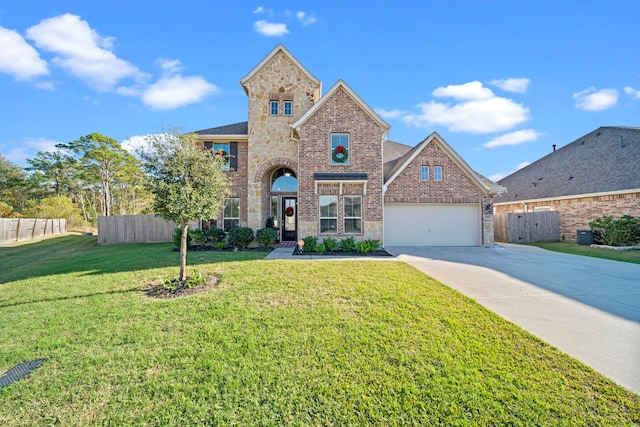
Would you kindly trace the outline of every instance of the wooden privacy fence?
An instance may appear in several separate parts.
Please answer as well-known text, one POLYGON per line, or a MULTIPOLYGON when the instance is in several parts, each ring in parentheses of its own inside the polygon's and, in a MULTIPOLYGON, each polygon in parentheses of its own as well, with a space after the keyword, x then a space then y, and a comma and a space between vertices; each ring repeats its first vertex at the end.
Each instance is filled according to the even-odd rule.
POLYGON ((58 235, 66 232, 66 219, 43 219, 21 218, 0 218, 0 244, 4 244, 30 240, 58 235))
MULTIPOLYGON (((98 218, 98 244, 142 243, 147 243, 168 242, 172 241, 173 234, 176 227, 174 222, 165 220, 152 214, 145 215, 102 216, 98 218)), ((188 224, 192 228, 199 228, 199 221, 195 221, 188 224)))
POLYGON ((543 212, 521 213, 503 213, 494 215, 494 235, 495 241, 514 243, 525 243, 551 241, 556 241, 560 240, 559 216, 557 211, 545 211, 543 212))

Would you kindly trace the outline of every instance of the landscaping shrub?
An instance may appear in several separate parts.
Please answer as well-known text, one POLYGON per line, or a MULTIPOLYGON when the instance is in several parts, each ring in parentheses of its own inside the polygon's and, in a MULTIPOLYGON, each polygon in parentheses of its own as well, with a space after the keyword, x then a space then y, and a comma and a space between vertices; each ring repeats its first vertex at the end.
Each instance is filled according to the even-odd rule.
POLYGON ((241 248, 245 249, 252 242, 254 238, 254 234, 252 229, 248 227, 235 227, 230 230, 228 234, 228 243, 235 248, 241 248))
POLYGON ((625 215, 616 220, 612 215, 605 215, 590 222, 589 225, 593 232, 595 241, 601 244, 615 246, 631 246, 640 242, 640 221, 636 218, 629 215, 625 215))
POLYGON ((256 240, 259 245, 264 248, 270 246, 276 242, 277 238, 277 233, 275 229, 271 228, 262 228, 256 231, 256 240))
POLYGON ((341 241, 340 245, 342 249, 343 252, 352 252, 356 251, 356 243, 354 238, 353 237, 349 237, 341 241))
POLYGON ((315 252, 322 253, 324 253, 326 249, 325 245, 322 243, 318 244, 317 244, 315 248, 315 252))
POLYGON ((225 240, 226 234, 221 228, 212 227, 204 230, 205 239, 205 243, 209 243, 216 246, 225 240))
POLYGON ((369 239, 360 242, 356 244, 356 246, 359 252, 364 253, 369 253, 374 251, 378 249, 379 245, 379 241, 375 239, 369 239))
POLYGON ((304 245, 303 250, 307 252, 315 252, 318 240, 319 239, 315 236, 308 236, 304 238, 303 237, 304 245))
POLYGON ((324 239, 323 238, 323 243, 326 249, 326 250, 331 252, 336 251, 339 249, 340 243, 337 239, 329 237, 328 237, 324 239))

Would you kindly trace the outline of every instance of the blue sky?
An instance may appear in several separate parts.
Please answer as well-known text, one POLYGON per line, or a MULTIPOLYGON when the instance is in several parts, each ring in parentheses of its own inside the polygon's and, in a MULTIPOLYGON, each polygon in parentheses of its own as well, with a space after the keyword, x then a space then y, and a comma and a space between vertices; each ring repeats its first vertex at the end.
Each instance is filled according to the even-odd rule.
POLYGON ((477 172, 496 180, 551 152, 553 143, 560 147, 601 126, 640 126, 640 1, 626 1, 348 1, 280 1, 262 2, 174 1, 0 0, 0 153, 20 166, 40 150, 50 150, 57 142, 68 142, 95 131, 132 145, 143 136, 175 125, 188 132, 246 120, 247 98, 238 82, 280 42, 328 89, 339 79, 345 80, 357 94, 391 124, 390 139, 414 146, 436 130, 477 172))

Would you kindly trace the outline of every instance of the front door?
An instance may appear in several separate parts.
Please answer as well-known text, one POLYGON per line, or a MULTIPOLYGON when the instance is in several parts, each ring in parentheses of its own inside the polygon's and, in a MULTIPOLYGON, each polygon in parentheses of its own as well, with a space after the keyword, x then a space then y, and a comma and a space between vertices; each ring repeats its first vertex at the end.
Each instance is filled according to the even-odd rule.
POLYGON ((282 241, 297 241, 297 208, 296 197, 282 197, 282 241))

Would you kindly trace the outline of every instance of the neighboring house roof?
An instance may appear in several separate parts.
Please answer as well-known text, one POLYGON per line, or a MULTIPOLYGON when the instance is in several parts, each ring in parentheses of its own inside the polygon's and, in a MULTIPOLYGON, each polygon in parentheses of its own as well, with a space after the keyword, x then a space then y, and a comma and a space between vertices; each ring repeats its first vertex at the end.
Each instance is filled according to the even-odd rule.
POLYGON ((508 192, 495 199, 496 203, 542 199, 589 194, 615 192, 626 190, 640 189, 640 127, 623 127, 605 126, 598 129, 560 148, 546 156, 502 179, 499 183, 507 187, 508 192))
POLYGON ((311 74, 282 44, 279 44, 257 65, 244 77, 240 81, 241 84, 246 92, 248 93, 248 89, 246 83, 250 80, 259 72, 261 68, 271 60, 278 52, 282 52, 314 83, 321 89, 321 81, 311 74))
POLYGON ((212 136, 219 136, 223 135, 228 136, 242 136, 246 137, 248 134, 248 121, 241 122, 207 129, 201 130, 194 132, 198 135, 205 136, 211 135, 212 136))
POLYGON ((385 168, 384 174, 385 190, 388 186, 419 153, 429 144, 436 143, 461 170, 467 174, 478 186, 488 193, 494 194, 498 194, 507 190, 503 187, 474 171, 437 132, 433 132, 425 139, 422 142, 411 148, 389 169, 385 168))
POLYGON ((296 130, 306 122, 315 112, 319 110, 322 106, 337 90, 342 89, 378 124, 387 132, 391 126, 386 122, 372 109, 342 80, 337 81, 327 93, 321 97, 319 101, 312 106, 300 119, 291 125, 292 128, 296 130))

